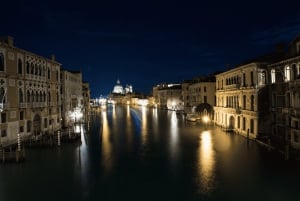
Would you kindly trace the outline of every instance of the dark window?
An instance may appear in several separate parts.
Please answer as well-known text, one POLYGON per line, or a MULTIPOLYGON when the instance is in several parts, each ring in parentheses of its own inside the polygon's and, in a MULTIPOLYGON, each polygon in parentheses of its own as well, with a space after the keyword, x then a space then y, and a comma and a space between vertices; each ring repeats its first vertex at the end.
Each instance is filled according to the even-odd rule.
POLYGON ((6 130, 1 130, 1 137, 6 137, 7 135, 6 130))
POLYGON ((238 128, 240 128, 240 116, 238 116, 238 128))
POLYGON ((246 76, 244 72, 243 75, 243 86, 246 86, 246 76))
POLYGON ((295 121, 295 129, 299 129, 299 125, 298 121, 295 121))
POLYGON ((31 132, 31 121, 27 121, 27 132, 31 132))
POLYGON ((48 67, 48 79, 50 79, 50 69, 48 67))
POLYGON ((22 126, 19 127, 19 131, 20 133, 24 132, 24 127, 22 126))
POLYGON ((48 121, 46 117, 44 120, 44 127, 47 128, 48 126, 48 121))
POLYGON ((24 111, 20 111, 20 120, 24 120, 24 111))
POLYGON ((26 73, 29 74, 30 72, 30 65, 28 61, 26 63, 26 73))
POLYGON ((5 123, 6 121, 6 113, 1 113, 1 123, 5 123))
POLYGON ((21 74, 22 74, 23 63, 22 62, 20 58, 18 61, 18 73, 21 74))
POLYGON ((3 53, 0 53, 0 71, 4 71, 4 57, 3 53))
POLYGON ((252 118, 250 121, 250 133, 254 133, 254 120, 252 118))
POLYGON ((254 111, 254 95, 251 95, 251 110, 254 111))
POLYGON ((243 130, 246 130, 246 119, 247 118, 243 117, 243 130))
POLYGON ((243 109, 246 109, 246 95, 243 95, 243 109))
POLYGON ((27 101, 29 104, 31 99, 30 98, 30 93, 31 92, 27 91, 27 101))
POLYGON ((22 89, 19 89, 19 103, 23 103, 24 99, 23 98, 23 93, 22 89))
POLYGON ((254 84, 254 78, 253 71, 250 72, 251 86, 255 85, 254 84))

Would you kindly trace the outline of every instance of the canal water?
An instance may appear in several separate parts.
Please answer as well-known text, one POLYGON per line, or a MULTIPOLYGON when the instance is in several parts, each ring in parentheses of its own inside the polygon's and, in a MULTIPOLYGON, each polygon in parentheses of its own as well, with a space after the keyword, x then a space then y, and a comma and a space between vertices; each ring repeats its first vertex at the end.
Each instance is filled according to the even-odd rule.
POLYGON ((68 200, 81 201, 112 201, 130 200, 137 201, 165 201, 169 200, 176 201, 217 200, 215 201, 254 200, 291 201, 300 199, 300 166, 298 162, 285 161, 282 156, 272 152, 254 142, 237 135, 226 133, 217 127, 202 125, 198 123, 186 122, 182 116, 177 116, 174 111, 159 110, 140 107, 133 108, 128 106, 110 106, 105 110, 91 114, 90 129, 88 133, 83 126, 78 127, 82 132, 81 143, 65 144, 59 148, 39 148, 26 150, 26 161, 21 164, 0 164, 0 201, 17 201, 21 200, 40 201, 64 201, 68 200))

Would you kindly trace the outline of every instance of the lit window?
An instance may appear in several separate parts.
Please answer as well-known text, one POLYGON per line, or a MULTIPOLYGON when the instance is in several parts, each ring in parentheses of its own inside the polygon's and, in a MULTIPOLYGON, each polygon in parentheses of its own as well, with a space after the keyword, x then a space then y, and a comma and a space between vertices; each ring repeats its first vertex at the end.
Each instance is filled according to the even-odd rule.
POLYGON ((285 81, 290 81, 291 77, 290 71, 290 67, 288 66, 286 66, 285 69, 284 73, 285 71, 285 81))
POLYGON ((272 69, 271 72, 271 83, 275 83, 276 81, 276 76, 275 69, 272 69))

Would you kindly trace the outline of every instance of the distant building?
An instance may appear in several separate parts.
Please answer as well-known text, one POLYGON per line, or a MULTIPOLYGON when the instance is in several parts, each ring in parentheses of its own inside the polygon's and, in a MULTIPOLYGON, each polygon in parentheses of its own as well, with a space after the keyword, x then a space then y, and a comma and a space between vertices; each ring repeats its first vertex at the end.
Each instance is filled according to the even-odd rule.
POLYGON ((82 103, 83 107, 83 121, 85 122, 89 121, 90 105, 90 90, 89 83, 85 82, 83 82, 82 85, 82 89, 83 105, 82 103))
POLYGON ((61 72, 62 94, 63 94, 62 99, 62 123, 63 127, 68 127, 72 126, 75 122, 78 122, 82 120, 83 111, 84 107, 83 102, 83 95, 82 88, 83 90, 82 79, 82 73, 79 71, 74 71, 62 70, 61 72))
POLYGON ((183 110, 183 103, 181 99, 181 92, 182 88, 181 84, 163 84, 153 87, 153 97, 155 100, 155 102, 159 108, 173 110, 183 110))
POLYGON ((124 94, 124 90, 122 85, 120 84, 120 80, 117 80, 117 82, 113 89, 112 93, 115 94, 124 94))

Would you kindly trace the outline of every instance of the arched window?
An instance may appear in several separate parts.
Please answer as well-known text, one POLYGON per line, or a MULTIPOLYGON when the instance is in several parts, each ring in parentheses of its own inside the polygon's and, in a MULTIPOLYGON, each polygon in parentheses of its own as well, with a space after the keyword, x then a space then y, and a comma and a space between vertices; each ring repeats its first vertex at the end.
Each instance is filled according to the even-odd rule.
POLYGON ((0 54, 0 71, 4 71, 4 56, 2 52, 0 54))
POLYGON ((49 91, 48 94, 48 102, 51 102, 51 96, 49 91))
POLYGON ((26 73, 29 74, 30 72, 30 65, 28 61, 26 63, 26 73))
POLYGON ((38 75, 38 67, 36 63, 35 66, 35 75, 38 75))
POLYGON ((43 102, 46 102, 46 93, 44 91, 43 96, 43 102))
POLYGON ((35 64, 31 63, 31 73, 33 76, 34 72, 34 65, 35 64))
POLYGON ((35 101, 38 102, 39 100, 39 95, 37 91, 36 92, 35 97, 35 101))
POLYGON ((251 110, 254 111, 254 95, 251 95, 251 110))
POLYGON ((19 89, 19 103, 23 103, 23 93, 22 89, 19 89))
POLYGON ((31 101, 30 97, 31 99, 30 94, 30 93, 31 92, 27 91, 27 102, 30 103, 31 101))
POLYGON ((275 69, 272 69, 271 72, 271 82, 272 84, 276 82, 276 74, 275 69))
POLYGON ((50 79, 50 68, 48 68, 48 79, 50 79))
POLYGON ((41 102, 43 102, 43 95, 41 91, 40 93, 40 97, 39 95, 40 101, 41 102))
POLYGON ((18 73, 21 74, 22 74, 22 72, 23 64, 21 59, 18 59, 18 73))
POLYGON ((43 75, 42 74, 42 69, 40 65, 39 66, 39 76, 43 75))
POLYGON ((291 79, 291 75, 290 68, 291 67, 287 66, 285 68, 284 74, 285 72, 285 81, 290 81, 291 79))
POLYGON ((0 89, 0 100, 1 102, 0 103, 5 103, 6 102, 5 91, 5 90, 2 86, 0 89))
POLYGON ((31 95, 31 101, 32 103, 35 102, 35 94, 32 90, 31 95))

